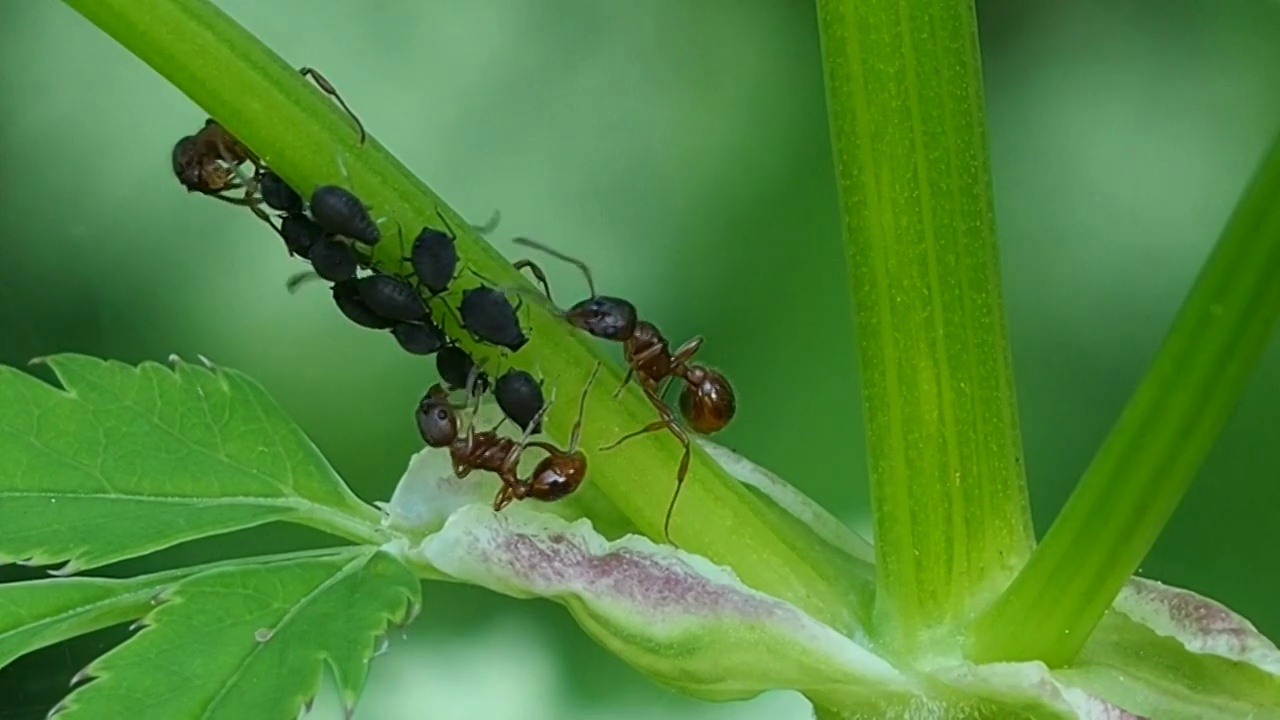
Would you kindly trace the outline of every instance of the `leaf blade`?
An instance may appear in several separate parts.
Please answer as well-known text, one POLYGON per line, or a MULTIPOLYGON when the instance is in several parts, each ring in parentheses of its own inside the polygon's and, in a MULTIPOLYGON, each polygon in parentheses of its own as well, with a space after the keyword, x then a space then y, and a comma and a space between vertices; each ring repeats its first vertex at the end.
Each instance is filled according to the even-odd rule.
POLYGON ((53 715, 67 720, 108 717, 261 718, 293 718, 317 690, 324 664, 332 669, 345 704, 352 708, 364 683, 378 637, 390 622, 404 622, 420 603, 420 584, 402 563, 375 548, 363 547, 280 563, 240 565, 202 573, 179 584, 148 618, 148 626, 133 638, 99 658, 86 669, 93 680, 68 696, 53 715))
POLYGON ((22 655, 61 641, 143 616, 155 607, 152 602, 158 595, 182 580, 203 572, 232 565, 253 563, 262 564, 333 552, 329 549, 224 561, 124 579, 93 577, 57 578, 0 584, 0 669, 22 655))
POLYGON ((64 573, 99 566, 203 536, 242 529, 274 520, 293 520, 365 540, 377 539, 376 533, 358 527, 377 525, 378 513, 351 494, 310 441, 254 381, 232 370, 200 368, 178 361, 174 370, 150 362, 134 367, 78 355, 59 355, 44 360, 65 388, 61 390, 13 368, 0 368, 0 528, 0 559, 40 564, 69 561, 64 573))

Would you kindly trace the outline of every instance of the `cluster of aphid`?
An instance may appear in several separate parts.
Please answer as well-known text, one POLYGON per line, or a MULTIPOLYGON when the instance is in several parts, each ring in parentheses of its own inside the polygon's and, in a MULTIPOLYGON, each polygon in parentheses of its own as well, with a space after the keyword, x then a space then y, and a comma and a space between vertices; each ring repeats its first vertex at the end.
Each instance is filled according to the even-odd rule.
MULTIPOLYGON (((373 268, 373 249, 383 238, 378 222, 354 193, 337 185, 318 186, 307 201, 212 118, 194 135, 182 138, 173 149, 173 171, 185 188, 249 209, 280 236, 290 254, 309 261, 312 269, 289 278, 290 291, 306 278, 330 281, 333 299, 345 317, 363 327, 390 332, 404 350, 417 355, 435 355, 441 383, 430 387, 415 411, 418 428, 428 447, 448 449, 459 479, 478 469, 496 474, 503 483, 493 504, 496 510, 524 497, 553 502, 573 492, 586 476, 586 458, 578 447, 587 393, 600 368, 598 364, 584 387, 568 450, 532 439, 551 403, 544 399, 541 384, 525 371, 511 367, 493 383, 468 354, 449 339, 432 318, 432 303, 440 303, 475 340, 516 352, 528 342, 507 292, 526 293, 523 288, 498 289, 484 283, 464 290, 456 312, 441 297, 457 278, 459 261, 453 231, 442 214, 443 229, 423 227, 405 254, 401 231, 401 255, 408 268, 402 275, 373 268), (523 431, 518 439, 497 434, 501 425, 478 433, 473 425, 480 398, 491 390, 503 413, 523 431), (524 450, 532 446, 547 453, 527 478, 519 478, 516 470, 524 450), (450 400, 450 391, 465 390, 467 400, 459 404, 450 400), (240 174, 246 162, 253 167, 250 176, 240 174)), ((678 407, 690 430, 707 435, 726 427, 737 409, 731 384, 721 373, 691 361, 703 341, 698 336, 672 351, 669 342, 653 324, 638 319, 636 307, 625 299, 597 294, 589 268, 580 261, 523 237, 514 242, 543 251, 580 268, 592 295, 564 310, 555 306, 543 270, 528 258, 515 263, 516 269, 529 270, 545 293, 545 302, 567 323, 596 337, 621 343, 628 371, 614 398, 635 378, 660 418, 600 449, 612 449, 630 438, 665 429, 673 434, 683 446, 676 487, 664 521, 665 532, 690 462, 690 437, 664 399, 671 382, 683 382, 678 407)), ((303 68, 301 72, 337 101, 354 122, 364 143, 366 131, 331 84, 314 69, 303 68)))

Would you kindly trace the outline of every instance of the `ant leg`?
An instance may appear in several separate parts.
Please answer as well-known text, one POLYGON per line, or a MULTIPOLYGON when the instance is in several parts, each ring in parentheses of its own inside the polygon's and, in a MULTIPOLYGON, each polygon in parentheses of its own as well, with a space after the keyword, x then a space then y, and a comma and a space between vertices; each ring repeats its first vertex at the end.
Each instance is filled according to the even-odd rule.
POLYGON ((583 389, 579 404, 578 415, 571 433, 571 439, 568 452, 572 453, 576 451, 578 447, 585 411, 585 406, 589 390, 601 369, 602 363, 597 362, 583 389))
POLYGON ((614 442, 600 448, 600 452, 615 448, 627 440, 645 434, 665 429, 671 432, 682 445, 683 451, 676 475, 676 488, 668 507, 664 520, 663 528, 665 538, 670 542, 669 527, 675 504, 686 476, 691 458, 691 447, 688 435, 677 422, 669 407, 665 405, 652 389, 642 385, 646 395, 657 410, 662 419, 650 423, 639 430, 625 435, 614 442))
POLYGON ((366 142, 367 135, 362 123, 342 98, 330 81, 314 68, 304 67, 298 71, 310 79, 326 94, 332 97, 344 110, 356 125, 359 132, 361 146, 366 142))
POLYGON ((541 284, 548 301, 554 303, 547 279, 542 269, 534 261, 527 259, 522 259, 513 263, 513 268, 518 271, 528 269, 539 284, 541 284))
POLYGON ((495 512, 499 512, 505 508, 514 498, 511 488, 504 478, 503 484, 495 497, 493 508, 495 512))
POLYGON ((680 346, 672 355, 672 365, 682 365, 692 358, 700 348, 703 341, 702 336, 695 336, 680 346))
POLYGON ((612 397, 616 399, 623 391, 632 379, 637 367, 650 360, 661 355, 664 349, 662 344, 653 344, 635 355, 628 360, 628 370, 622 383, 614 393, 612 397))
POLYGON ((668 393, 670 388, 677 378, 675 375, 668 377, 658 394, 660 400, 665 404, 666 404, 665 398, 668 393))
POLYGON ((620 385, 612 394, 612 398, 616 399, 628 385, 634 377, 635 370, 634 366, 629 366, 620 385))

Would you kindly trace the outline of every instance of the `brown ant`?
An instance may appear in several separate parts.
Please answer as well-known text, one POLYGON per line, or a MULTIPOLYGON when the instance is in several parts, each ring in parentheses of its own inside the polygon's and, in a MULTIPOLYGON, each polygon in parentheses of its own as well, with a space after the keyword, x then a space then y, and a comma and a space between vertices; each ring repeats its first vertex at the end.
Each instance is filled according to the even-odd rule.
POLYGON ((194 135, 184 137, 175 144, 172 154, 172 164, 174 173, 182 185, 192 192, 198 192, 236 205, 252 205, 254 201, 250 190, 240 178, 237 172, 240 166, 250 161, 257 165, 257 160, 244 145, 213 119, 207 119, 204 127, 194 135), (223 195, 226 191, 245 187, 245 198, 234 198, 223 195))
MULTIPOLYGON (((260 160, 242 143, 214 119, 209 118, 202 129, 195 134, 181 138, 174 146, 171 159, 174 173, 182 185, 192 192, 198 192, 236 205, 249 206, 262 219, 270 222, 259 206, 262 201, 258 191, 265 170, 260 160), (248 181, 241 180, 237 170, 247 161, 254 165, 254 173, 248 181), (222 193, 237 189, 244 189, 244 197, 228 197, 222 193)), ((314 82, 322 92, 333 98, 354 122, 359 133, 361 145, 366 141, 366 132, 361 122, 342 98, 330 81, 314 68, 302 67, 299 72, 314 82)))
POLYGON ((664 534, 669 539, 669 526, 673 510, 687 472, 691 457, 690 439, 663 399, 671 383, 678 379, 685 383, 679 398, 679 408, 688 425, 699 434, 711 434, 724 428, 732 419, 736 410, 736 398, 729 380, 718 371, 690 361, 704 342, 701 336, 695 336, 672 352, 668 341, 653 323, 638 320, 635 306, 626 299, 597 295, 591 272, 584 262, 527 238, 514 238, 515 243, 542 251, 579 268, 586 279, 591 296, 562 311, 555 307, 545 275, 539 266, 531 260, 523 259, 513 264, 518 269, 528 269, 542 286, 556 313, 572 325, 596 337, 621 342, 628 372, 613 397, 618 396, 634 376, 659 415, 659 419, 602 447, 602 451, 612 449, 629 439, 666 428, 682 444, 683 452, 677 473, 677 485, 664 520, 664 534), (659 392, 658 385, 665 379, 667 383, 659 392))
POLYGON ((503 483, 493 503, 494 511, 500 511, 512 501, 530 498, 548 502, 558 500, 574 492, 586 478, 587 458, 578 448, 588 392, 602 365, 598 362, 583 388, 577 418, 573 427, 568 449, 563 451, 550 443, 529 440, 532 429, 538 425, 550 406, 551 400, 543 406, 518 441, 511 438, 497 435, 501 422, 491 430, 476 432, 474 427, 480 396, 472 386, 476 374, 474 369, 467 390, 474 401, 469 426, 464 434, 459 431, 456 411, 460 407, 452 404, 444 387, 438 384, 431 387, 420 403, 416 413, 417 424, 424 441, 431 447, 449 449, 456 477, 464 478, 474 470, 484 470, 497 474, 503 483), (527 479, 520 479, 517 474, 517 467, 526 447, 534 447, 549 453, 537 465, 527 479))

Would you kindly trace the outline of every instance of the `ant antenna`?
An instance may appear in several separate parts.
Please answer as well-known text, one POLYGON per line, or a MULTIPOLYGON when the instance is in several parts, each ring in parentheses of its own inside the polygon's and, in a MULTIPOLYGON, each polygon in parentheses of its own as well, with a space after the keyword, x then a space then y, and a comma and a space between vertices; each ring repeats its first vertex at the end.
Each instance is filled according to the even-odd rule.
POLYGON ((526 237, 517 237, 512 239, 513 243, 541 251, 563 261, 574 265, 580 269, 586 279, 591 297, 597 296, 591 271, 586 263, 574 257, 565 254, 549 246, 526 237))
POLYGON ((577 451, 582 427, 585 410, 585 406, 589 390, 601 368, 602 363, 597 361, 591 374, 585 384, 580 399, 578 415, 572 430, 571 439, 568 452, 573 453, 577 451))

